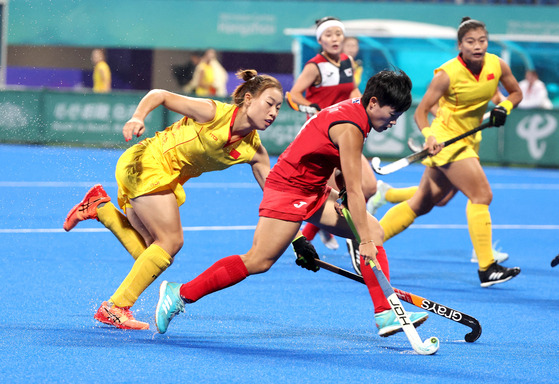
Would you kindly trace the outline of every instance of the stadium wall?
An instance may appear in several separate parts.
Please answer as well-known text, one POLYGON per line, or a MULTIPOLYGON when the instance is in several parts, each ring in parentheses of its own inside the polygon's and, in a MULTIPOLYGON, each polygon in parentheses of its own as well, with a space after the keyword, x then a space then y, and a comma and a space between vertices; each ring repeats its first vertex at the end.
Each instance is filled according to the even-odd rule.
POLYGON ((394 19, 410 21, 426 22, 456 28, 463 15, 483 20, 487 25, 490 33, 550 36, 559 35, 559 6, 465 4, 410 2, 318 1, 291 1, 163 0, 76 1, 72 0, 10 0, 9 5, 7 45, 94 47, 140 49, 181 49, 188 50, 213 48, 219 51, 262 52, 291 52, 291 39, 284 34, 285 28, 304 28, 313 26, 315 19, 328 15, 337 16, 343 20, 366 19, 394 19))
MULTIPOLYGON (((96 94, 88 92, 62 92, 43 89, 39 90, 0 90, 0 142, 11 143, 116 147, 124 148, 130 146, 122 138, 122 127, 133 113, 144 92, 114 92, 110 94, 96 94)), ((510 165, 559 167, 559 133, 558 128, 559 110, 516 110, 509 116, 505 127, 484 129, 480 156, 483 162, 510 165)), ((379 156, 383 159, 392 159, 406 156, 411 153, 407 146, 408 137, 412 137, 422 143, 422 138, 413 121, 414 105, 410 110, 402 116, 391 130, 382 134, 372 134, 365 144, 364 152, 367 157, 379 156)), ((284 104, 275 123, 260 136, 270 155, 279 155, 295 137, 306 118, 304 114, 291 110, 284 104)), ((147 135, 153 135, 181 117, 160 107, 151 113, 146 121, 147 135)))

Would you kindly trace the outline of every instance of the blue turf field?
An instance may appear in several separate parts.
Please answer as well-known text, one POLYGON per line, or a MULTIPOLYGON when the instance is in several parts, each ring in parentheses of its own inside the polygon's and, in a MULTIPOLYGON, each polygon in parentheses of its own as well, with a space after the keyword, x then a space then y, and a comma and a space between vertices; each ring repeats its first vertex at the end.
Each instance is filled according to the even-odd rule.
MULTIPOLYGON (((153 317, 161 280, 185 282, 222 257, 246 251, 251 243, 261 194, 248 166, 238 166, 187 182, 187 202, 181 209, 186 243, 173 264, 141 297, 134 308, 137 319, 152 322, 152 331, 121 331, 98 324, 92 317, 99 304, 110 297, 133 263, 115 238, 96 221, 81 223, 69 234, 60 228, 67 212, 94 183, 102 182, 113 199, 117 196, 113 170, 121 150, 31 147, 0 145, 0 160, 4 166, 0 181, 0 299, 0 381, 8 383, 92 382, 331 383, 351 382, 462 383, 547 383, 558 382, 559 364, 559 268, 550 268, 550 261, 559 251, 559 171, 485 167, 495 195, 491 208, 495 239, 511 256, 505 265, 522 267, 522 273, 510 282, 487 289, 480 288, 475 264, 470 263, 471 249, 465 218, 465 197, 457 196, 450 204, 419 219, 410 229, 386 243, 393 285, 470 314, 481 322, 484 334, 474 343, 463 342, 469 328, 432 314, 418 330, 422 340, 432 335, 439 337, 442 346, 435 356, 414 355, 403 333, 385 339, 377 336, 373 318, 373 307, 364 286, 324 270, 314 274, 295 266, 292 252, 287 252, 268 273, 251 277, 236 286, 207 297, 187 307, 187 312, 174 319, 165 335, 154 334, 153 317)), ((412 166, 382 179, 398 187, 418 183, 423 167, 412 166)), ((324 260, 344 268, 352 268, 343 243, 338 251, 328 251, 319 241, 314 244, 324 260)), ((404 303, 408 311, 416 308, 404 303)))

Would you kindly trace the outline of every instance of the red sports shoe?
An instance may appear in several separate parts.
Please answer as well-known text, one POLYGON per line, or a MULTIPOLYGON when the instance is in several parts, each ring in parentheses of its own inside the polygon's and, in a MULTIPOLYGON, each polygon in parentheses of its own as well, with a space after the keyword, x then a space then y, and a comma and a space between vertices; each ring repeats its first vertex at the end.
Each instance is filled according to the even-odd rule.
POLYGON ((99 204, 108 202, 111 200, 100 184, 98 184, 89 190, 81 202, 72 208, 68 214, 63 225, 64 231, 69 231, 72 229, 81 221, 89 219, 94 219, 98 220, 97 215, 97 208, 99 204))
POLYGON ((121 329, 148 330, 149 328, 149 324, 135 320, 134 316, 129 308, 123 308, 117 307, 105 301, 101 305, 94 316, 95 319, 105 324, 111 325, 121 329))

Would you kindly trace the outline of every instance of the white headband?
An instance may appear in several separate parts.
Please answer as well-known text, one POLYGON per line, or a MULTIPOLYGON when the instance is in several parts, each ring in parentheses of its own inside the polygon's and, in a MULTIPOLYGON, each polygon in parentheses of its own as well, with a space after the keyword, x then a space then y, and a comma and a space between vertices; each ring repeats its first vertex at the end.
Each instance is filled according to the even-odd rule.
POLYGON ((469 19, 465 21, 460 24, 458 28, 459 29, 463 26, 469 23, 475 23, 473 22, 483 25, 483 23, 477 20, 473 19, 469 19))
POLYGON ((337 27, 341 28, 345 36, 345 28, 342 22, 338 20, 328 20, 319 25, 316 30, 316 35, 317 43, 324 32, 327 29, 331 27, 337 27))

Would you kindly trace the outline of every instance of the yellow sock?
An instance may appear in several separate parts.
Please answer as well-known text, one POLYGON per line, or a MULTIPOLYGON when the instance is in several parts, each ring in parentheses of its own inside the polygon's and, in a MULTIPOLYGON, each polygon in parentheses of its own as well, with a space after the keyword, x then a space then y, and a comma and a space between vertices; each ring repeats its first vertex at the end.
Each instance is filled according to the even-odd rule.
POLYGON ((488 205, 482 204, 473 204, 468 200, 466 211, 469 231, 472 243, 478 259, 479 269, 485 271, 494 261, 492 249, 492 232, 491 219, 488 205))
POLYGON ((113 295, 110 300, 114 304, 119 307, 129 307, 133 306, 139 296, 171 263, 173 258, 164 250, 156 244, 152 244, 142 253, 135 262, 130 272, 113 295))
POLYGON ((113 233, 135 260, 146 250, 146 246, 142 237, 132 226, 125 215, 118 210, 110 201, 97 209, 97 215, 100 222, 113 233))
POLYGON ((384 241, 386 241, 404 230, 412 224, 417 216, 410 207, 406 201, 405 201, 388 210, 380 221, 380 224, 384 231, 384 241))
POLYGON ((392 188, 387 191, 385 195, 385 199, 389 202, 395 204, 393 203, 398 203, 409 200, 414 194, 418 189, 417 185, 412 187, 402 188, 392 188))

